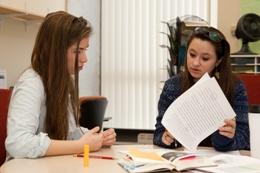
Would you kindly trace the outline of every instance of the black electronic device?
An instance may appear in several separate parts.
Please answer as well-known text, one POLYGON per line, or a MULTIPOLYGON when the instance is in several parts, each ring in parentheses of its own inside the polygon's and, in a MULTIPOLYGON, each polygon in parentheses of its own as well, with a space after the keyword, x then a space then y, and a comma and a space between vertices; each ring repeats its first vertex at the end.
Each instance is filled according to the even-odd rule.
POLYGON ((238 22, 236 27, 235 34, 238 39, 242 39, 242 48, 237 52, 232 54, 239 55, 244 55, 257 54, 253 52, 252 52, 249 47, 248 44, 250 42, 254 42, 259 40, 260 38, 260 16, 256 14, 252 13, 248 13, 242 16, 241 16, 238 22))

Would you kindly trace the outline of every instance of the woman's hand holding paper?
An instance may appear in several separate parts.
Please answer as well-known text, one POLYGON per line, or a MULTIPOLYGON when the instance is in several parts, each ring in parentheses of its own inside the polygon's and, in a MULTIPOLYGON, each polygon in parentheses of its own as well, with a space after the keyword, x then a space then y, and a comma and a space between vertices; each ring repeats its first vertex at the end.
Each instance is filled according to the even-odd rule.
POLYGON ((227 119, 224 121, 225 125, 219 128, 219 132, 220 134, 229 138, 233 138, 235 134, 236 126, 236 122, 235 118, 231 119, 227 119))

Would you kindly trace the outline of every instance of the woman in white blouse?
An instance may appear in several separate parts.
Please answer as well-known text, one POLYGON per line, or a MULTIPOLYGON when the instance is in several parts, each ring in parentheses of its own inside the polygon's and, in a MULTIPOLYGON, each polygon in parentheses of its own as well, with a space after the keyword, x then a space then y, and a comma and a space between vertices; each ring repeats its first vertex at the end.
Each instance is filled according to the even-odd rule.
POLYGON ((7 138, 5 143, 7 152, 7 159, 14 158, 35 158, 43 156, 72 154, 77 153, 82 153, 85 144, 89 145, 91 151, 98 151, 103 145, 110 146, 115 142, 116 136, 114 129, 109 129, 98 134, 99 126, 89 130, 79 127, 79 110, 78 87, 78 73, 87 61, 86 51, 89 45, 89 40, 92 30, 89 22, 85 19, 81 17, 76 17, 63 11, 58 11, 47 15, 40 28, 37 36, 31 58, 31 67, 25 70, 16 83, 13 90, 9 108, 7 130, 7 138))

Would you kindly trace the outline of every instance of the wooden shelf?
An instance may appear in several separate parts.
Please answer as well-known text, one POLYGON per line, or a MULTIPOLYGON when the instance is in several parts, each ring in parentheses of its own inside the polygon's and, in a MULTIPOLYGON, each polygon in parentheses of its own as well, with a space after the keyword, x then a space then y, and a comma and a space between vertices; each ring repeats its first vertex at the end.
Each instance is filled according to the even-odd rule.
POLYGON ((9 8, 8 7, 0 6, 0 15, 3 17, 10 17, 18 20, 27 21, 36 21, 38 22, 43 20, 45 18, 42 16, 38 15, 18 10, 9 8))
POLYGON ((260 66, 260 64, 259 63, 255 64, 251 63, 239 64, 232 63, 232 66, 260 66))
POLYGON ((260 73, 260 55, 231 55, 231 63, 233 71, 233 72, 238 73, 253 73, 257 74, 260 73))

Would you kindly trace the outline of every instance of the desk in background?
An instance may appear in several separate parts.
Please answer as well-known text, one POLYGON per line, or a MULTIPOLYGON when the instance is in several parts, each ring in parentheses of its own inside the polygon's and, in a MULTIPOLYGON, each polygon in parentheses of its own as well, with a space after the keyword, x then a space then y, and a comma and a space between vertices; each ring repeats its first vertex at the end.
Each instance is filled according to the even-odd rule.
MULTIPOLYGON (((78 157, 74 157, 71 155, 67 155, 65 156, 45 157, 37 159, 14 159, 7 162, 1 166, 0 171, 2 173, 18 173, 16 172, 23 173, 62 173, 100 173, 127 173, 123 168, 118 165, 116 160, 96 159, 90 157, 89 163, 89 167, 83 168, 83 158, 78 157)), ((149 145, 115 145, 110 148, 103 148, 99 151, 94 154, 97 155, 107 155, 115 157, 118 157, 118 151, 122 150, 126 150, 131 146, 142 149, 145 148, 150 149, 154 148, 158 148, 157 146, 149 145)), ((244 151, 240 153, 243 155, 249 155, 249 151, 244 151)))

